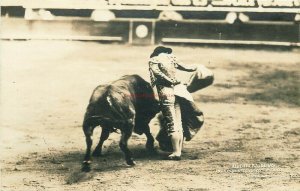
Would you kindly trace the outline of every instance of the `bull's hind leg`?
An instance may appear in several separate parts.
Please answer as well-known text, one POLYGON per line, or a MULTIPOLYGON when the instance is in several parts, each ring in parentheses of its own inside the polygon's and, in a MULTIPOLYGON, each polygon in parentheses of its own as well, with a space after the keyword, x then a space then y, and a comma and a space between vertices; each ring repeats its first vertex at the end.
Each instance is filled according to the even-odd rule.
POLYGON ((90 126, 83 125, 83 129, 85 136, 86 140, 86 144, 87 148, 86 147, 86 152, 83 163, 82 170, 85 171, 90 171, 91 155, 91 149, 93 140, 92 139, 93 131, 94 127, 90 126))
POLYGON ((128 148, 128 141, 130 137, 132 134, 133 126, 135 125, 131 124, 127 124, 129 125, 124 126, 121 133, 121 139, 119 144, 120 148, 124 153, 125 155, 125 159, 127 164, 133 166, 135 165, 135 163, 132 157, 132 154, 128 148))
POLYGON ((92 155, 97 157, 102 155, 102 148, 104 141, 108 139, 110 132, 110 128, 108 127, 102 127, 102 130, 99 142, 95 149, 96 150, 94 150, 92 155))

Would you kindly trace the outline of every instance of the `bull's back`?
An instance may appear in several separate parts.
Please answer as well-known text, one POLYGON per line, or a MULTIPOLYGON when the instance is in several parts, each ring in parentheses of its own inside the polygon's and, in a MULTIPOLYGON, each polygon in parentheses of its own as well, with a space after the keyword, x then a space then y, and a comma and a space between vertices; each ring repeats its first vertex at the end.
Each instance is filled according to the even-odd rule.
POLYGON ((147 118, 151 118, 158 112, 156 108, 157 103, 152 95, 154 94, 150 84, 138 75, 127 75, 113 82, 109 85, 101 85, 96 88, 95 89, 90 99, 90 102, 86 112, 85 121, 92 119, 105 119, 106 122, 110 120, 112 124, 117 121, 121 123, 130 121, 135 118, 136 114, 139 116, 143 116, 143 119, 147 118))
POLYGON ((95 88, 90 98, 89 105, 88 105, 84 121, 85 122, 90 124, 91 122, 95 125, 101 125, 102 122, 114 124, 120 124, 125 123, 132 120, 135 115, 136 105, 135 101, 131 95, 134 94, 134 87, 136 83, 137 76, 125 76, 107 85, 101 85, 95 88))

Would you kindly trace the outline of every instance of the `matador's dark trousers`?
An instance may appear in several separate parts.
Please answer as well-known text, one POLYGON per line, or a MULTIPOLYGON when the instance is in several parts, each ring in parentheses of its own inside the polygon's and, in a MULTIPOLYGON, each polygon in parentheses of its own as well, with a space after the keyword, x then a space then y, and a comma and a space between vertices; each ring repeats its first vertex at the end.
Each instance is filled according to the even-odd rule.
POLYGON ((158 85, 157 84, 157 89, 161 107, 161 110, 165 120, 168 134, 169 135, 174 132, 182 132, 181 112, 179 103, 176 101, 174 93, 174 89, 173 87, 169 87, 158 85))

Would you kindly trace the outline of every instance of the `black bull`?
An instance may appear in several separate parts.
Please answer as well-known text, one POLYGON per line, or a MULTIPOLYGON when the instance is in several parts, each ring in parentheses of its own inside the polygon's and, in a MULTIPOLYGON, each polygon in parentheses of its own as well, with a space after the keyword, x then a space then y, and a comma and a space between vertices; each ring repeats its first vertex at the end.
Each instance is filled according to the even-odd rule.
POLYGON ((92 95, 84 118, 83 129, 86 139, 87 148, 85 157, 84 164, 88 165, 90 162, 90 155, 91 151, 93 130, 96 126, 100 125, 102 129, 100 140, 98 144, 93 152, 93 156, 100 156, 103 143, 108 137, 110 133, 116 128, 121 130, 121 139, 119 143, 120 149, 124 152, 126 161, 128 165, 134 165, 135 163, 127 146, 127 143, 133 131, 138 134, 145 134, 147 137, 146 148, 153 151, 154 149, 154 139, 150 132, 149 123, 154 116, 159 112, 159 107, 158 102, 154 97, 154 93, 149 83, 137 75, 128 75, 130 76, 125 76, 120 79, 113 82, 109 85, 98 86, 94 91, 92 95))
MULTIPOLYGON (((146 144, 146 148, 151 151, 154 151, 154 139, 150 132, 149 123, 159 111, 159 102, 155 99, 153 90, 148 82, 147 83, 144 79, 137 75, 127 75, 118 80, 115 81, 108 85, 99 85, 94 91, 92 95, 84 117, 83 129, 86 139, 87 149, 83 164, 85 170, 89 169, 89 166, 91 158, 92 134, 95 127, 100 125, 102 129, 100 140, 98 144, 93 152, 93 156, 100 156, 101 154, 103 143, 116 128, 121 130, 121 138, 119 143, 120 149, 124 152, 127 165, 135 165, 132 155, 127 145, 128 140, 133 132, 140 134, 145 134, 147 138, 146 144)), ((199 130, 203 123, 203 116, 191 115, 189 104, 183 100, 179 100, 181 104, 183 127, 186 140, 190 140, 195 133, 199 130)), ((157 138, 160 144, 161 148, 167 150, 171 148, 170 141, 165 132, 162 123, 161 125, 161 130, 157 138)), ((213 79, 203 80, 200 89, 211 84, 213 79)), ((188 89, 190 92, 194 92, 193 84, 188 84, 188 89)))

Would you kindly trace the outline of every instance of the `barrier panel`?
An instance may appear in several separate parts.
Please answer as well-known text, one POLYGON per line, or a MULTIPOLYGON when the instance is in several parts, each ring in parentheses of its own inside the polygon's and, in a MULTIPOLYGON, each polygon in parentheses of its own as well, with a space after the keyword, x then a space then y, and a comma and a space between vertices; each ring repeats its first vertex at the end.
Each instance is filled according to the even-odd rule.
POLYGON ((54 20, 50 21, 40 20, 26 20, 18 18, 2 18, 2 26, 1 39, 9 39, 13 40, 32 39, 59 40, 74 40, 97 41, 106 41, 144 45, 159 43, 170 43, 229 44, 248 44, 267 45, 290 46, 300 46, 300 24, 295 22, 254 22, 229 24, 223 21, 206 22, 196 21, 159 21, 151 19, 118 19, 108 22, 99 22, 88 20, 54 20))
POLYGON ((96 41, 115 41, 124 43, 128 41, 129 22, 127 21, 96 22, 89 20, 54 20, 50 21, 40 20, 26 20, 18 18, 2 18, 2 24, 1 39, 21 40, 24 39, 34 39, 57 40, 73 40, 96 41))
POLYGON ((225 44, 247 44, 268 45, 291 46, 300 46, 299 31, 300 26, 299 23, 291 22, 257 22, 239 23, 229 24, 225 22, 217 22, 213 23, 205 22, 192 22, 188 23, 184 22, 158 22, 156 25, 156 38, 157 42, 170 43, 192 43, 225 44))

